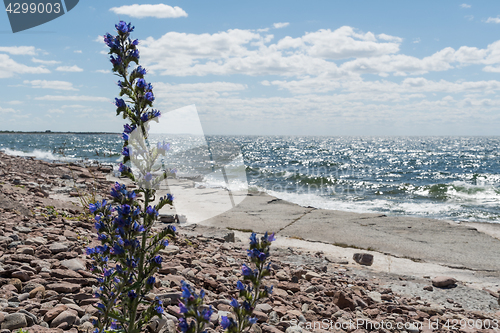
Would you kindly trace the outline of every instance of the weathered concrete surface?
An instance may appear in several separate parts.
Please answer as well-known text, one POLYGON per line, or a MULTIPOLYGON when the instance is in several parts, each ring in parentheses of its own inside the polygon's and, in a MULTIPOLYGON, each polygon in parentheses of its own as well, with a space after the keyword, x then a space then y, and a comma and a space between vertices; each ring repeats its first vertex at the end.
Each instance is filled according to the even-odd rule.
POLYGON ((472 227, 457 224, 453 225, 445 221, 432 219, 397 216, 385 216, 381 214, 361 214, 338 211, 314 210, 283 230, 280 234, 288 236, 302 237, 303 239, 347 246, 369 249, 384 253, 389 253, 398 257, 403 257, 437 263, 453 267, 470 269, 478 271, 500 271, 500 261, 498 255, 500 248, 500 240, 478 231, 472 227))
POLYGON ((239 205, 232 209, 213 218, 201 222, 201 224, 219 227, 224 227, 239 230, 251 230, 258 233, 271 232, 278 232, 314 209, 312 208, 307 208, 283 200, 277 199, 264 193, 259 193, 255 194, 249 194, 239 205))
MULTIPOLYGON (((235 208, 213 218, 203 221, 202 224, 220 227, 226 227, 241 230, 250 230, 260 233, 267 231, 276 232, 280 235, 316 242, 321 242, 346 247, 354 247, 375 251, 413 260, 440 264, 450 267, 474 270, 488 276, 500 274, 500 261, 498 257, 500 250, 500 240, 477 230, 471 224, 463 225, 441 220, 400 216, 386 216, 382 214, 362 214, 349 212, 308 208, 277 199, 264 193, 250 195, 235 208)), ((500 225, 491 225, 490 229, 497 227, 500 231, 500 225)))

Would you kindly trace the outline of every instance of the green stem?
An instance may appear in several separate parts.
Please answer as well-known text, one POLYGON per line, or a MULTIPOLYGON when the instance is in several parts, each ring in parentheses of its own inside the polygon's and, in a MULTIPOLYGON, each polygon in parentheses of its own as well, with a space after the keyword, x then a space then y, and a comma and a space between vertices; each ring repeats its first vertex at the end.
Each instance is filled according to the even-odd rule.
MULTIPOLYGON (((142 283, 139 283, 136 288, 136 294, 137 296, 132 303, 132 308, 130 312, 129 325, 128 331, 132 333, 135 329, 136 318, 137 312, 137 307, 138 307, 142 283)), ((144 232, 142 236, 142 244, 141 248, 140 259, 138 267, 139 270, 138 275, 138 281, 143 280, 144 268, 144 262, 146 251, 145 251, 148 232, 144 232)), ((147 216, 145 213, 147 208, 149 204, 150 196, 151 194, 149 188, 144 191, 145 198, 144 203, 144 207, 143 211, 145 215, 144 214, 143 221, 145 225, 147 216)))

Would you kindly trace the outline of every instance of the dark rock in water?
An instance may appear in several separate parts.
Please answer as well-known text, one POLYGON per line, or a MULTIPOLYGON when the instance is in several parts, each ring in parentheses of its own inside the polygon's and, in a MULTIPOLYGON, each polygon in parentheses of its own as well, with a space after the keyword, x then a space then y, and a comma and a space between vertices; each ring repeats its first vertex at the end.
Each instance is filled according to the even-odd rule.
POLYGON ((353 260, 359 264, 363 265, 370 266, 373 264, 373 256, 372 254, 364 253, 355 253, 353 256, 353 260))

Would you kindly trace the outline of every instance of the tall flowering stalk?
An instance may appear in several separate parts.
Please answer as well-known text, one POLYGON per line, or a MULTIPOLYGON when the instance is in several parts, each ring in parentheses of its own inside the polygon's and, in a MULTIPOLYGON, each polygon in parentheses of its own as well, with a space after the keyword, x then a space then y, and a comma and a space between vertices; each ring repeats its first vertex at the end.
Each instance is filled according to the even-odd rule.
MULTIPOLYGON (((94 261, 92 269, 97 276, 100 287, 95 296, 99 300, 96 306, 99 310, 98 320, 94 322, 95 333, 102 333, 110 330, 129 333, 139 333, 149 320, 155 316, 162 316, 164 310, 161 301, 157 299, 151 300, 145 296, 152 289, 156 281, 154 275, 161 266, 162 258, 158 253, 168 245, 167 237, 175 237, 175 227, 169 227, 154 235, 151 229, 157 219, 159 209, 168 204, 172 204, 173 198, 170 194, 160 199, 157 205, 151 206, 156 191, 151 183, 158 182, 157 177, 146 171, 137 180, 127 163, 132 160, 129 145, 130 138, 138 133, 147 141, 142 147, 148 152, 147 137, 147 122, 161 116, 159 111, 151 109, 154 98, 151 84, 145 81, 146 70, 139 65, 138 40, 130 40, 130 34, 135 28, 122 21, 116 27, 117 35, 106 34, 103 39, 110 49, 110 58, 115 74, 121 77, 118 84, 121 89, 120 96, 128 95, 128 104, 121 98, 115 98, 117 115, 122 114, 124 119, 128 119, 131 123, 124 126, 123 162, 119 169, 122 175, 146 185, 136 190, 128 191, 125 185, 116 183, 110 192, 112 199, 111 204, 105 200, 90 204, 89 209, 94 216, 95 225, 101 245, 87 249, 87 253, 94 261), (128 74, 128 70, 132 62, 138 66, 128 74), (140 193, 144 193, 144 199, 139 201, 136 196, 140 193)), ((142 155, 155 157, 159 154, 165 154, 168 144, 159 144, 154 150, 142 155)), ((150 160, 142 158, 143 163, 150 164, 150 160)))
POLYGON ((253 312, 259 300, 268 297, 272 292, 273 287, 262 286, 262 282, 263 278, 270 275, 270 264, 268 261, 271 242, 275 240, 274 234, 269 235, 267 232, 259 240, 254 232, 250 238, 250 246, 247 252, 249 258, 254 267, 253 269, 244 263, 242 266, 243 281, 249 281, 251 285, 238 281, 236 287, 239 291, 239 297, 243 299, 241 305, 238 300, 233 298, 230 304, 232 308, 235 318, 224 316, 221 319, 221 326, 229 333, 237 333, 242 332, 253 324, 257 322, 257 318, 253 317, 253 312))
POLYGON ((186 333, 200 333, 205 332, 205 326, 210 320, 211 315, 213 314, 213 310, 211 306, 207 306, 202 303, 206 293, 201 289, 200 293, 196 294, 195 290, 189 284, 182 280, 182 292, 181 299, 179 303, 179 311, 182 316, 179 320, 179 324, 178 325, 181 332, 186 333))

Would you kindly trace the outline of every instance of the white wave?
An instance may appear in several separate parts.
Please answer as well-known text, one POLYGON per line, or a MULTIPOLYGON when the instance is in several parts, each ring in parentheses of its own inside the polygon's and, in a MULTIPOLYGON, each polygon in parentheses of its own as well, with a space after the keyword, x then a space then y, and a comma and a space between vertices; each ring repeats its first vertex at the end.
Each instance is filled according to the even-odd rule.
POLYGON ((30 152, 26 152, 12 149, 8 148, 4 148, 0 150, 2 150, 5 154, 13 156, 28 157, 33 157, 37 159, 49 161, 76 161, 77 159, 72 157, 68 157, 60 155, 56 155, 51 152, 38 149, 34 149, 34 150, 30 152))

